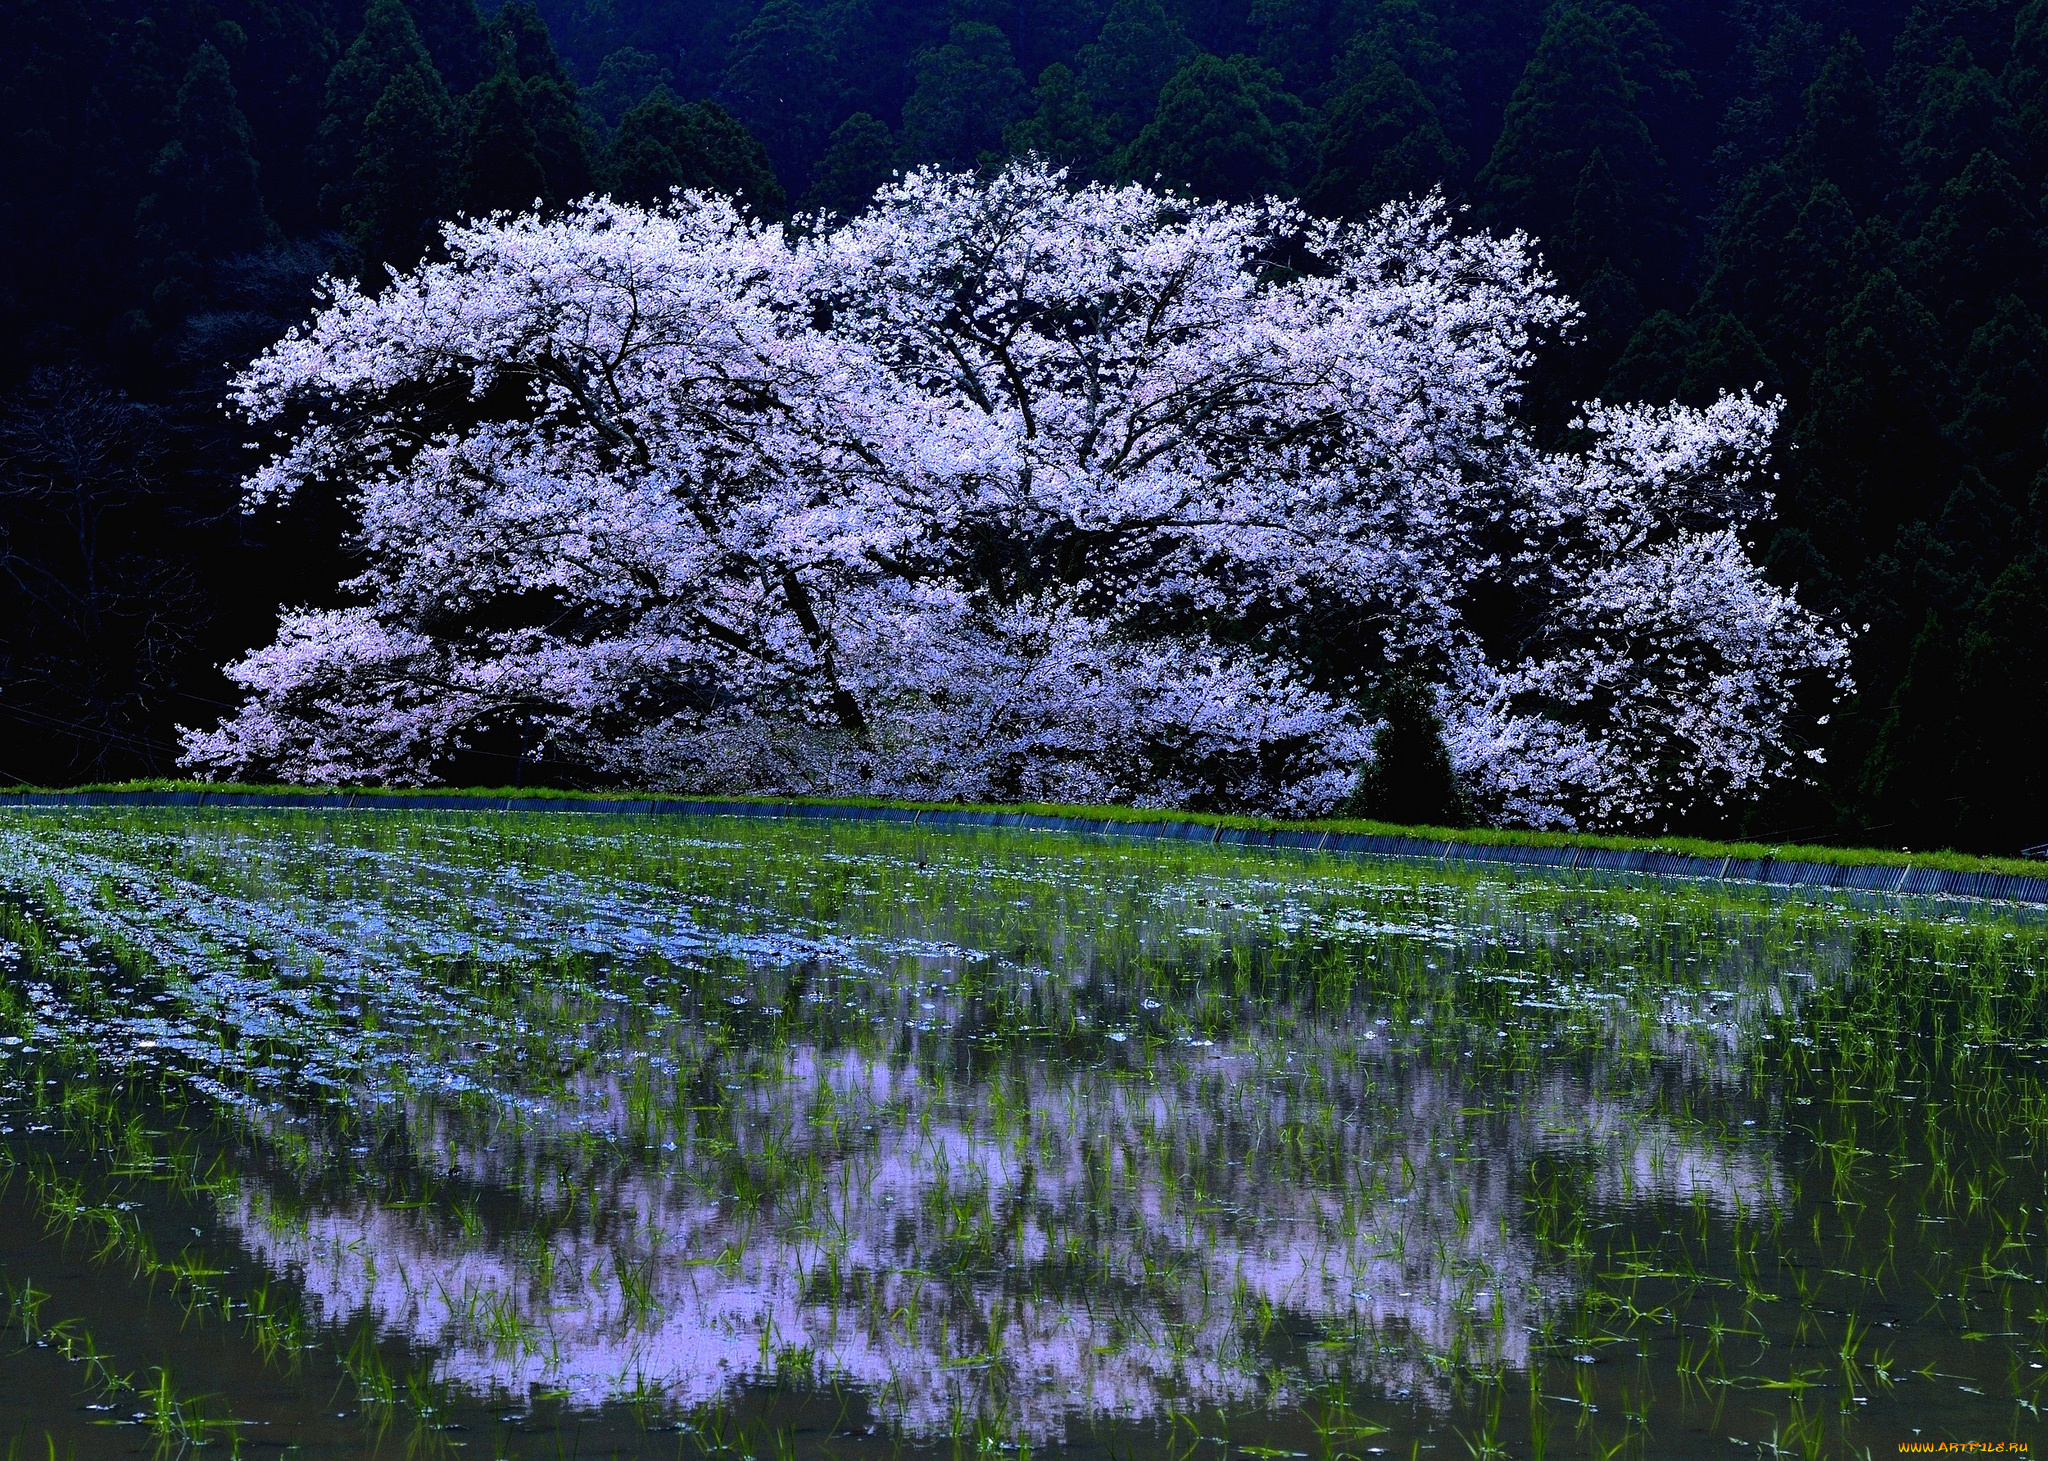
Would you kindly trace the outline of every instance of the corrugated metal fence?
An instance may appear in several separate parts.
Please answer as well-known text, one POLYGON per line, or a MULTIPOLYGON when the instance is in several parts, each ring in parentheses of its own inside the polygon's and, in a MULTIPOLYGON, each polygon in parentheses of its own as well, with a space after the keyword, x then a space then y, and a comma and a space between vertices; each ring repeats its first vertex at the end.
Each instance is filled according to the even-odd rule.
POLYGON ((162 792, 0 793, 0 806, 60 808, 80 805, 233 806, 312 810, 471 810, 739 816, 908 823, 931 828, 977 827, 1076 832, 1136 839, 1164 839, 1470 864, 1509 864, 1544 868, 1747 882, 1786 887, 1834 888, 1888 894, 1959 897, 2048 904, 2048 873, 2038 876, 1881 864, 1852 865, 1769 859, 1711 858, 1636 850, 1524 846, 1285 829, 1241 829, 1172 820, 1140 821, 1025 813, 924 810, 814 803, 683 798, 590 798, 494 797, 454 794, 303 794, 189 791, 162 792))

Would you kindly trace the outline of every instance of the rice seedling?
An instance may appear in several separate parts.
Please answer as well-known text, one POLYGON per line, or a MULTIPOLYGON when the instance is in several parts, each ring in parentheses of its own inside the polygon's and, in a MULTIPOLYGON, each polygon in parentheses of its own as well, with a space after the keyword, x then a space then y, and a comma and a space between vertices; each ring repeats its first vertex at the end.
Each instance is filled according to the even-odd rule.
POLYGON ((1188 1414, 1241 1445, 1361 1456, 1428 1444, 1490 1455, 1673 1446, 1670 1417, 1703 1405, 1753 1448, 1869 1447, 1939 1383, 1952 1425, 2039 1401, 2013 1335, 2042 1324, 2043 1227, 2019 1183, 2048 1127, 2047 929, 2025 911, 1343 861, 1301 855, 833 824, 381 813, 371 816, 108 809, 62 821, 0 821, 0 1128, 0 1176, 104 1285, 154 1284, 283 1376, 331 1354, 359 1412, 468 1415, 493 1395, 557 1395, 566 1436, 626 1402, 618 1376, 638 1377, 635 1435, 811 1454, 810 1431, 769 1412, 839 1386, 904 1447, 1052 1448, 1086 1433, 1133 1455, 1189 1451, 1188 1414), (1338 1402, 1390 1430, 1342 1433, 1338 1402), (425 1401, 398 1376, 435 1376, 425 1401))

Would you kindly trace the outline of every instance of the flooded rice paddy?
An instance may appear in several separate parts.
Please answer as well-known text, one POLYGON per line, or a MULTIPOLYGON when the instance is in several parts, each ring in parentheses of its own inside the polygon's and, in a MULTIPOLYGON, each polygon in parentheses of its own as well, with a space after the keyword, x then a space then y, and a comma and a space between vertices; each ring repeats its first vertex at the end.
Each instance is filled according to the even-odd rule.
POLYGON ((2048 928, 2026 912, 1960 904, 1881 904, 1037 835, 727 819, 113 809, 0 815, 0 1442, 16 1457, 155 1455, 774 1458, 1057 1454, 1096 1458, 1897 1455, 1901 1442, 2025 1442, 2047 1401, 2048 928))

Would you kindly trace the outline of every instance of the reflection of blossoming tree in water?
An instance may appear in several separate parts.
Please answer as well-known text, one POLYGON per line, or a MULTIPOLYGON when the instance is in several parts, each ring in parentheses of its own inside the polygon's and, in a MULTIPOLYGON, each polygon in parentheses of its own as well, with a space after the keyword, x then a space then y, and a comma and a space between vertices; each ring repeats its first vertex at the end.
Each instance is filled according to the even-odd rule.
POLYGON ((229 670, 250 695, 240 713, 187 741, 190 761, 211 770, 315 780, 424 779, 480 738, 528 744, 617 777, 718 787, 1323 811, 1344 800, 1372 752, 1360 699, 1393 674, 1433 684, 1457 769, 1489 814, 1536 823, 1645 824, 1757 790, 1796 769, 1806 706, 1847 684, 1845 641, 1764 580, 1742 543, 1770 506, 1760 481, 1776 408, 1734 395, 1705 408, 1587 406, 1572 451, 1540 450, 1515 415, 1533 341, 1573 318, 1522 239, 1458 233, 1441 199, 1391 206, 1365 226, 1322 225, 1284 206, 1201 205, 1015 165, 993 181, 915 172, 845 227, 800 239, 695 195, 653 212, 594 201, 553 220, 501 219, 448 232, 448 257, 368 295, 352 285, 239 378, 239 406, 287 440, 250 486, 259 501, 317 489, 353 502, 367 559, 356 607, 287 613, 277 641, 229 670))
MULTIPOLYGON (((437 1350, 439 1374, 481 1391, 560 1387, 593 1402, 642 1382, 687 1402, 714 1400, 740 1379, 773 1377, 777 1358, 862 1387, 913 1436, 943 1434, 956 1417, 1000 1414, 1026 1438, 1045 1439, 1092 1415, 1148 1422, 1175 1410, 1294 1402, 1301 1386, 1329 1374, 1440 1396, 1446 1378, 1427 1356, 1525 1366, 1531 1325, 1574 1287, 1570 1277, 1541 1261, 1524 1217, 1521 1175, 1537 1152, 1570 1147, 1639 1199, 1705 1197, 1719 1209, 1756 1208, 1775 1184, 1760 1160, 1586 1099, 1583 1085, 1558 1081, 1476 1142, 1458 1111, 1480 1094, 1396 1059, 1345 1060, 1334 1052, 1359 1031, 1329 1028, 1289 1066, 1274 1045, 1248 1042, 1224 1051, 1161 1049, 1150 1080, 1028 1066, 948 1090, 909 1062, 798 1050, 767 1080, 753 1070, 730 1139, 782 1151, 785 1186, 754 1201, 719 1192, 718 1136, 688 1138, 674 1168, 574 1158, 574 1146, 539 1133, 479 1150, 458 1137, 468 1123, 431 1124, 466 1180, 511 1186, 524 1208, 506 1239, 467 1243, 448 1225, 366 1204, 314 1205, 282 1228, 268 1221, 265 1189, 250 1186, 231 1216, 268 1267, 300 1273, 328 1319, 372 1321, 437 1350), (505 1324, 479 1325, 477 1309, 514 1312, 527 1337, 508 1345, 505 1324), (581 1213, 552 1231, 536 1217, 581 1213)), ((580 1090, 570 1109, 626 1111, 629 1093, 620 1081, 580 1090)), ((633 1134, 614 1126, 599 1151, 633 1134)))
POLYGON ((1515 1366, 1581 1280, 1541 1248, 1526 1211, 1530 1161, 1562 1157, 1610 1210, 1696 1195, 1717 1212, 1770 1205, 1781 1189, 1769 1154, 1660 1115, 1654 1087, 1669 1079, 1704 1097, 1745 1080, 1734 1015, 1775 987, 1738 961, 1724 1007, 1703 1015, 1684 984, 1611 979, 1657 933, 1562 890, 1377 885, 1363 868, 1055 840, 789 827, 398 817, 307 824, 313 835, 279 835, 262 823, 108 836, 84 821, 0 839, 0 878, 57 897, 86 928, 164 970, 165 992, 70 1010, 53 985, 37 1018, 93 1040, 110 1061, 164 1063, 246 1113, 256 1146, 286 1158, 246 1180, 223 1214, 268 1271, 295 1274, 326 1320, 373 1324, 431 1347, 441 1375, 480 1392, 540 1385, 593 1401, 640 1382, 690 1401, 784 1369, 849 1380, 915 1434, 941 1433, 960 1412, 1043 1438, 1090 1414, 1151 1421, 1171 1409, 1284 1403, 1321 1376, 1446 1400, 1444 1356, 1515 1366), (1460 1061, 1500 1035, 1502 1021, 1574 1043, 1573 1062, 1484 1075, 1460 1061), (434 1179, 428 1208, 386 1206, 406 1173, 434 1179), (367 1169, 375 1181, 297 1185, 293 1173, 367 1169))
MULTIPOLYGON (((287 1238, 259 1220, 268 1199, 252 1188, 241 1207, 244 1231, 270 1264, 302 1272, 330 1317, 368 1317, 437 1348, 444 1374, 480 1389, 559 1386, 592 1400, 644 1382, 685 1400, 707 1400, 798 1352, 806 1369, 866 1387, 914 1434, 941 1433, 959 1415, 993 1414, 1041 1439, 1092 1413, 1145 1422, 1176 1408, 1275 1402, 1324 1373, 1440 1395, 1445 1354, 1523 1366, 1531 1323, 1569 1294, 1571 1279, 1537 1258, 1518 1178, 1539 1151, 1569 1151, 1594 1170, 1593 1192, 1612 1202, 1703 1198, 1721 1212, 1759 1208, 1777 1189, 1766 1161, 1588 1095, 1601 1079, 1551 1077, 1510 1102, 1514 1112, 1474 1144, 1466 1106, 1503 1099, 1388 1051, 1391 1031, 1365 1014, 1228 1041, 1167 1044, 1134 1070, 1075 1072, 1041 1061, 947 1079, 973 1027, 954 998, 917 1021, 930 1046, 892 1057, 810 1047, 719 1059, 704 1047, 670 1052, 647 1069, 582 1084, 550 1110, 526 1116, 520 1141, 493 1140, 458 1108, 426 1101, 411 1124, 425 1165, 519 1192, 530 1213, 588 1213, 522 1252, 517 1242, 459 1252, 450 1232, 371 1205, 318 1209, 287 1238), (627 1114, 673 1108, 704 1083, 740 1092, 708 1129, 675 1128, 680 1153, 647 1169, 577 1157, 594 1133, 608 1152, 667 1143, 627 1114), (475 1327, 474 1304, 516 1310, 532 1337, 514 1350, 475 1327)), ((1713 1083, 1721 1062, 1674 1037, 1662 1057, 1713 1083)), ((905 981, 911 990, 956 988, 962 970, 927 964, 905 981)))

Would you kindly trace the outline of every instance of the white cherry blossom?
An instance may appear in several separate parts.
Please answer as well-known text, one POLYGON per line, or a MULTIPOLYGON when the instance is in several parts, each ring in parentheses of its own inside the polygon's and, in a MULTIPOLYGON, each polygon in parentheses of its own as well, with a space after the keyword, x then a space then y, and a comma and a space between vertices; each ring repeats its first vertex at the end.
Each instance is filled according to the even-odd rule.
POLYGON ((256 504, 311 490, 343 495, 361 524, 353 607, 287 614, 276 643, 228 668, 249 699, 217 729, 186 734, 188 761, 209 771, 315 780, 431 780, 461 748, 510 724, 603 776, 702 788, 1136 802, 1311 814, 1338 806, 1371 754, 1371 682, 1394 669, 1434 678, 1455 764, 1491 815, 1541 825, 1640 826, 1755 791, 1800 765, 1802 719, 1847 685, 1846 637, 1764 582, 1741 539, 1770 509, 1763 484, 1776 404, 1731 394, 1709 407, 1588 405, 1570 450, 1542 451, 1516 416, 1534 338, 1574 319, 1524 239, 1467 231, 1439 198, 1389 206, 1364 226, 1320 223, 1285 205, 1198 205, 1139 187, 1083 186, 1029 162, 992 178, 913 172, 843 227, 782 230, 696 193, 651 211, 594 199, 553 218, 502 217, 448 227, 444 257, 372 291, 337 281, 312 325, 273 346, 237 379, 235 406, 281 433, 281 450, 248 483, 256 504))

